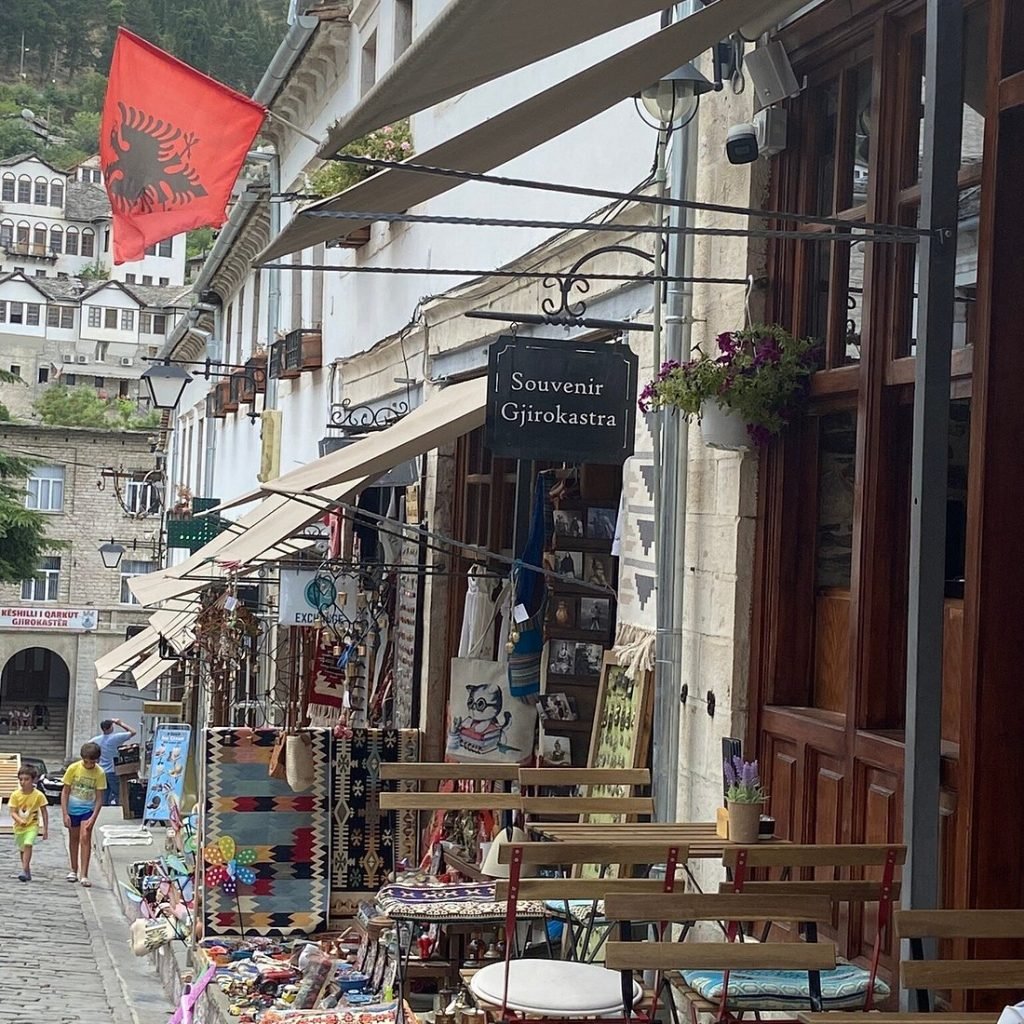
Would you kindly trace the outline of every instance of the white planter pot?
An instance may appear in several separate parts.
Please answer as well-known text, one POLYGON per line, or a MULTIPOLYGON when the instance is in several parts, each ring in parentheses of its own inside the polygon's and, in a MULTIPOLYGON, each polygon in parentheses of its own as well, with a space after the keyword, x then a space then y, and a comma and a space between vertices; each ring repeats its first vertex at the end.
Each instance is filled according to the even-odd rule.
POLYGON ((724 409, 712 400, 702 404, 700 425, 703 439, 706 446, 721 450, 738 451, 747 450, 753 446, 744 420, 740 415, 729 409, 724 409))

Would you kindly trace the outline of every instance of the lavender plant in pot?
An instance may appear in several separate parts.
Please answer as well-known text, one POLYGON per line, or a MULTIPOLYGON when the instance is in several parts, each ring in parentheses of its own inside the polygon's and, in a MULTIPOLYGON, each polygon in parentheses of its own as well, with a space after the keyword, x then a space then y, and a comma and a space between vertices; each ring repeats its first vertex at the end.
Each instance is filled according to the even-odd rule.
POLYGON ((719 335, 716 341, 717 354, 709 355, 699 350, 688 362, 666 361, 657 376, 645 386, 639 401, 641 411, 672 407, 700 421, 705 444, 730 451, 763 446, 782 430, 803 404, 808 388, 809 377, 814 368, 816 341, 796 338, 779 325, 757 325, 719 335))
POLYGON ((767 796, 761 784, 757 760, 748 763, 738 756, 724 762, 723 767, 727 786, 726 797, 729 820, 729 841, 742 844, 752 844, 758 842, 760 818, 767 796))

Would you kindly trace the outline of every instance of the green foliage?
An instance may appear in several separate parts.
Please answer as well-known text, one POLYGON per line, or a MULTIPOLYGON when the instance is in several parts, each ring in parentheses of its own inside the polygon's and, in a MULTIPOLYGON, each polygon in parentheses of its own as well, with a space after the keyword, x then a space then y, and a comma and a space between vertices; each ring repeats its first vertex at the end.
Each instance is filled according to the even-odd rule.
MULTIPOLYGON (((409 120, 404 119, 374 131, 344 147, 343 152, 351 155, 390 160, 405 160, 414 154, 412 143, 409 120)), ((314 192, 325 197, 341 192, 376 173, 376 168, 336 161, 329 161, 310 176, 310 183, 314 192)))
POLYGON ((110 270, 101 264, 98 259, 94 263, 87 266, 79 272, 79 276, 84 280, 107 280, 110 276, 110 270))
POLYGON ((677 408, 687 415, 699 417, 702 405, 711 401, 742 416, 754 441, 762 445, 784 428, 806 396, 810 375, 814 367, 816 342, 809 340, 797 339, 777 325, 755 325, 740 331, 723 333, 716 338, 718 352, 714 355, 699 354, 686 363, 666 361, 655 379, 647 384, 639 400, 642 411, 664 407, 677 408))
POLYGON ((38 139, 19 117, 0 120, 0 159, 6 158, 37 149, 38 139))
POLYGON ((61 384, 54 384, 45 389, 32 406, 45 425, 133 430, 151 429, 159 425, 160 415, 156 410, 142 414, 131 399, 107 398, 105 393, 94 388, 81 386, 70 389, 61 384))
POLYGON ((0 422, 10 422, 12 418, 10 411, 4 403, 0 402, 0 422))
POLYGON ((89 154, 98 152, 99 146, 99 136, 101 116, 99 112, 86 111, 82 110, 74 114, 71 120, 70 143, 79 150, 89 154))
POLYGON ((204 255, 212 248, 216 235, 215 229, 209 227, 205 227, 188 232, 186 239, 186 258, 190 259, 194 257, 204 255))

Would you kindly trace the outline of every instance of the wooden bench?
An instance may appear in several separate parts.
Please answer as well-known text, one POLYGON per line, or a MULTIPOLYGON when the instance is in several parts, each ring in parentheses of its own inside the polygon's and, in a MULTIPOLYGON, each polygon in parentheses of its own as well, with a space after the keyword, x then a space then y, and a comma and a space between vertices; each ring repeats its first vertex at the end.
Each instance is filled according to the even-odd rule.
MULTIPOLYGON (((381 764, 381 780, 414 783, 512 783, 518 781, 519 767, 514 764, 473 764, 412 762, 381 764)), ((381 792, 380 797, 381 810, 445 811, 450 810, 485 811, 520 810, 519 796, 510 792, 466 792, 461 790, 454 792, 381 792)))
POLYGON ((1024 909, 1008 910, 897 910, 895 914, 895 932, 899 938, 909 940, 913 958, 900 962, 900 978, 904 988, 913 990, 918 1009, 910 1012, 873 1014, 869 1017, 847 1013, 801 1014, 800 1019, 807 1024, 924 1024, 931 1021, 941 1024, 994 1024, 999 1015, 999 1010, 980 1012, 929 1012, 929 992, 941 990, 965 991, 991 989, 1024 989, 1024 959, 944 959, 924 960, 923 954, 924 941, 928 939, 951 940, 1003 939, 1024 940, 1024 909))
POLYGON ((579 815, 581 821, 593 814, 609 815, 624 820, 634 820, 639 816, 653 815, 653 799, 648 796, 637 796, 632 792, 637 786, 650 786, 650 772, 646 769, 630 769, 520 768, 519 780, 523 795, 522 809, 529 818, 579 815), (536 795, 539 789, 573 787, 588 791, 574 796, 546 796, 536 795), (615 794, 592 792, 595 790, 618 790, 615 794))
POLYGON ((629 894, 610 892, 605 899, 605 917, 619 923, 621 940, 608 942, 605 961, 609 968, 625 972, 656 971, 663 977, 671 972, 677 990, 687 1003, 694 1024, 698 1013, 711 1013, 719 1020, 735 1020, 745 1012, 780 1009, 771 998, 759 1005, 757 994, 736 997, 735 991, 752 972, 782 971, 807 973, 807 1001, 818 1010, 822 1006, 821 972, 836 968, 836 949, 831 941, 817 941, 817 926, 831 921, 832 903, 826 895, 795 896, 787 894, 629 894), (628 941, 634 922, 651 920, 680 923, 729 921, 728 941, 628 941), (765 942, 745 942, 736 940, 738 921, 767 923, 782 920, 792 922, 805 930, 809 941, 765 942), (721 994, 711 999, 681 980, 686 971, 711 972, 721 976, 714 984, 721 994))

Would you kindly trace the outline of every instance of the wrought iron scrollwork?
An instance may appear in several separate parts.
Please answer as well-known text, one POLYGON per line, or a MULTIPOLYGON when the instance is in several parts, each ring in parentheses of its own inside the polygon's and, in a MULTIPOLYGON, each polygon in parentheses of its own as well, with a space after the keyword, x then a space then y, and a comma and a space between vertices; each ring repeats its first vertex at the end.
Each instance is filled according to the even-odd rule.
POLYGON ((610 253, 622 253, 636 256, 650 263, 655 263, 655 256, 635 247, 623 245, 610 245, 597 248, 587 253, 575 262, 564 274, 545 278, 542 285, 546 288, 558 290, 559 298, 548 296, 542 300, 541 306, 548 323, 557 324, 578 325, 578 321, 585 317, 587 306, 583 299, 570 301, 574 291, 585 296, 590 290, 590 281, 586 275, 579 272, 581 267, 598 256, 610 253))
POLYGON ((409 403, 405 400, 398 400, 386 406, 374 407, 362 404, 353 404, 349 398, 339 403, 331 403, 327 428, 338 429, 347 434, 363 434, 383 430, 402 419, 409 411, 409 403))

